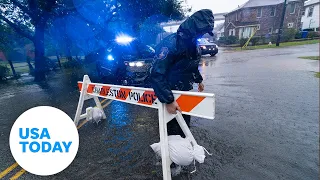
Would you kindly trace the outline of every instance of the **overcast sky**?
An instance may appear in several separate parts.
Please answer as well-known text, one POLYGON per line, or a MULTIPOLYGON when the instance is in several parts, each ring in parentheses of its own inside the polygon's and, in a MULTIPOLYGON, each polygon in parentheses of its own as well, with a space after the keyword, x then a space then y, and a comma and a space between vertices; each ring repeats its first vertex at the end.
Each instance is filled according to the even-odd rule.
POLYGON ((214 12, 212 13, 219 13, 228 12, 238 7, 238 5, 241 5, 247 1, 248 0, 186 0, 187 4, 191 6, 192 6, 192 11, 194 12, 201 9, 210 9, 214 12))

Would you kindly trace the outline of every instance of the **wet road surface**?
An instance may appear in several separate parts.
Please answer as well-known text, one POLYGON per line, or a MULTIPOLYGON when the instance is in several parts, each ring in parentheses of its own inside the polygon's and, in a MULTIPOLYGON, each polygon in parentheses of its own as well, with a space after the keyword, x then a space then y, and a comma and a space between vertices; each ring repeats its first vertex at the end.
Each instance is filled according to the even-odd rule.
MULTIPOLYGON (((286 48, 236 52, 222 51, 215 57, 204 57, 200 65, 200 69, 204 77, 205 91, 216 95, 216 117, 213 121, 200 118, 192 118, 192 131, 198 143, 211 152, 214 156, 207 156, 204 164, 197 165, 197 172, 193 174, 183 173, 174 179, 285 179, 317 179, 319 166, 319 79, 314 77, 314 72, 319 70, 319 62, 296 58, 302 56, 311 56, 319 54, 319 44, 286 48)), ((155 157, 149 145, 159 141, 157 111, 152 109, 113 101, 105 110, 108 119, 97 125, 89 122, 79 129, 80 143, 78 154, 73 162, 66 170, 53 176, 45 177, 39 177, 26 172, 19 179, 161 179, 161 167, 155 165, 155 157)), ((35 106, 47 105, 56 107, 64 111, 73 118, 75 113, 79 94, 77 90, 76 81, 81 80, 82 72, 76 72, 71 74, 67 69, 50 76, 50 82, 37 84, 33 82, 31 78, 26 77, 0 85, 0 148, 0 170, 2 171, 15 162, 11 155, 9 147, 9 137, 10 129, 16 118, 26 110, 35 106)), ((22 168, 18 167, 4 177, 8 179, 22 168)), ((95 77, 92 82, 99 81, 95 77)))

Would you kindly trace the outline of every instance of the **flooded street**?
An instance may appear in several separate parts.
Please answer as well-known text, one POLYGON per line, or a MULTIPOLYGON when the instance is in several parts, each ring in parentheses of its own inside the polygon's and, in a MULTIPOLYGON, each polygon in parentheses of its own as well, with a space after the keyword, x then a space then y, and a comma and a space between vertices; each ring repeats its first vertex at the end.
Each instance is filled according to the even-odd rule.
MULTIPOLYGON (((265 179, 312 180, 318 178, 319 159, 319 79, 314 77, 314 72, 319 70, 319 61, 299 59, 300 56, 315 56, 319 54, 319 44, 285 48, 247 51, 221 51, 214 57, 205 56, 199 65, 200 70, 203 75, 205 87, 205 92, 216 94, 216 120, 210 120, 193 117, 191 121, 191 130, 198 143, 214 155, 206 157, 204 164, 197 164, 197 172, 193 174, 186 172, 193 170, 192 164, 182 174, 174 179, 193 179, 198 180, 211 179, 265 179)), ((80 142, 78 154, 73 162, 68 168, 54 176, 40 177, 25 172, 19 179, 162 179, 162 173, 161 166, 156 166, 156 157, 149 145, 159 141, 157 110, 118 102, 113 102, 104 110, 108 118, 99 124, 87 123, 79 129, 80 142)), ((16 118, 25 111, 36 106, 51 106, 59 108, 65 112, 73 119, 76 110, 79 94, 77 88, 77 82, 82 80, 81 73, 72 73, 66 69, 50 75, 48 83, 34 83, 30 77, 24 77, 0 85, 0 133, 0 170, 2 171, 15 162, 11 154, 8 141, 10 130, 16 118)), ((18 167, 5 177, 9 178, 22 169, 18 167)), ((95 77, 89 75, 94 83, 100 80, 95 77)), ((92 101, 86 105, 94 105, 92 101)))

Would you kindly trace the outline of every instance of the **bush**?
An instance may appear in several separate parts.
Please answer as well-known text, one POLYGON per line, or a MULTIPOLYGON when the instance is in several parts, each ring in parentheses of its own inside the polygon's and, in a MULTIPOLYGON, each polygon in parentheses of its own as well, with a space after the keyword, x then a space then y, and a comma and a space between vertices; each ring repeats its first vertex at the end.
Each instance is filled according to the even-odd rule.
POLYGON ((67 62, 63 63, 63 67, 66 68, 81 68, 82 66, 82 62, 81 61, 74 58, 71 59, 73 60, 68 60, 67 62))
POLYGON ((252 37, 250 41, 252 44, 252 46, 254 46, 260 41, 260 37, 252 37))
POLYGON ((226 44, 226 37, 220 37, 218 41, 219 44, 226 44))
POLYGON ((228 36, 226 40, 226 44, 230 45, 231 44, 236 44, 238 42, 238 38, 235 36, 228 36))
POLYGON ((239 41, 241 47, 243 47, 248 40, 248 38, 241 38, 239 41))
POLYGON ((288 29, 283 32, 281 40, 284 42, 286 42, 290 41, 294 39, 297 32, 295 29, 288 29))
POLYGON ((277 39, 278 36, 276 35, 272 36, 271 36, 270 40, 273 44, 276 43, 277 39))
POLYGON ((301 39, 302 37, 302 32, 297 32, 295 35, 295 39, 301 39))
POLYGON ((306 37, 311 38, 312 38, 312 39, 316 37, 319 37, 319 32, 308 32, 308 36, 306 37))
POLYGON ((9 72, 9 68, 7 66, 1 65, 0 66, 0 81, 6 79, 6 75, 7 76, 9 72))
POLYGON ((261 44, 270 43, 265 41, 267 41, 267 38, 265 36, 261 36, 260 38, 260 42, 261 44))

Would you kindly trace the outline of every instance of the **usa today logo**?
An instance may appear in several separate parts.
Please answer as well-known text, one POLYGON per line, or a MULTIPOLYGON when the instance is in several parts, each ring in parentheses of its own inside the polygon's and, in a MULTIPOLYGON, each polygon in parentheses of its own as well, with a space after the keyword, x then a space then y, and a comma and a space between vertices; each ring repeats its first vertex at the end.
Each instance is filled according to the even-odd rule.
POLYGON ((18 117, 13 126, 10 133, 10 149, 13 156, 17 163, 24 169, 32 174, 46 176, 55 174, 60 172, 69 166, 74 159, 77 153, 79 144, 79 137, 77 129, 71 118, 69 116, 59 109, 47 106, 40 106, 28 110, 18 117))

